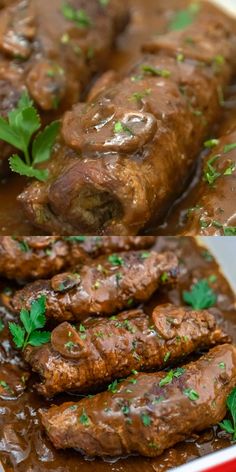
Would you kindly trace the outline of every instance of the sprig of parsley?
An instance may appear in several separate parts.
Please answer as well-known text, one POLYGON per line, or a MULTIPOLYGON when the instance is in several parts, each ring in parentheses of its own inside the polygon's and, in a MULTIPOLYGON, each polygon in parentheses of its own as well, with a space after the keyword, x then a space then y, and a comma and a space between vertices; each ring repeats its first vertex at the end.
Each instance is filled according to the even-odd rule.
POLYGON ((12 155, 9 160, 11 170, 21 175, 37 179, 44 182, 48 176, 48 170, 37 169, 36 165, 47 161, 50 157, 52 148, 54 144, 59 131, 60 125, 59 121, 54 121, 40 132, 32 139, 35 134, 41 127, 41 120, 33 103, 29 96, 26 90, 22 95, 18 103, 16 108, 9 112, 6 120, 0 116, 0 139, 22 152, 23 158, 16 154, 12 155))
POLYGON ((183 294, 183 299, 187 304, 192 306, 194 310, 199 310, 206 309, 211 307, 215 304, 217 300, 217 296, 209 285, 208 281, 206 279, 202 279, 197 282, 197 283, 193 285, 191 291, 184 291, 183 294))
POLYGON ((18 324, 10 322, 9 327, 11 333, 13 337, 13 340, 17 348, 24 350, 27 345, 36 346, 40 346, 50 341, 51 333, 46 331, 40 330, 45 326, 46 322, 45 310, 46 310, 46 296, 41 296, 41 297, 33 301, 31 305, 30 312, 26 309, 22 309, 20 313, 20 318, 22 326, 18 324))
POLYGON ((219 425, 220 427, 230 434, 232 434, 232 437, 233 441, 236 441, 236 388, 234 388, 228 397, 227 400, 226 404, 232 418, 232 420, 228 419, 223 420, 219 425))

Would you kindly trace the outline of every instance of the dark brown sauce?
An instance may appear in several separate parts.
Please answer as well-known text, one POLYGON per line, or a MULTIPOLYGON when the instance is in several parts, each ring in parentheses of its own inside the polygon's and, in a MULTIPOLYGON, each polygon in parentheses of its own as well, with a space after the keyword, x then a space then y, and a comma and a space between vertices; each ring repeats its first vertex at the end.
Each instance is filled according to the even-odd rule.
MULTIPOLYGON (((139 55, 141 46, 145 40, 151 35, 165 32, 168 23, 172 13, 179 8, 184 8, 189 0, 147 0, 126 0, 130 2, 132 13, 132 21, 125 34, 122 35, 118 43, 117 49, 112 55, 109 68, 122 73, 134 64, 139 55)), ((19 204, 16 199, 26 185, 26 179, 13 174, 0 183, 0 234, 36 235, 40 232, 29 224, 23 213, 19 204)), ((199 169, 189 187, 179 201, 173 207, 163 224, 150 230, 150 234, 176 235, 182 233, 187 210, 195 205, 195 188, 200 177, 200 168, 201 156, 199 156, 198 170, 199 169)), ((235 121, 236 107, 236 99, 229 113, 227 109, 223 110, 222 115, 222 120, 230 115, 235 121)), ((228 100, 230 101, 234 98, 231 91, 228 100)))
MULTIPOLYGON (((22 394, 19 389, 17 400, 10 392, 3 397, 0 389, 0 458, 2 462, 4 472, 44 472, 48 471, 63 472, 89 472, 92 468, 98 472, 129 472, 134 471, 141 472, 161 472, 231 445, 229 437, 217 427, 197 435, 169 450, 158 459, 147 459, 139 457, 130 457, 114 463, 107 463, 100 460, 86 461, 75 451, 60 452, 56 451, 45 436, 39 423, 37 412, 38 408, 49 406, 52 402, 46 401, 37 394, 32 387, 34 378, 28 382, 26 391, 22 394)), ((157 243, 157 249, 172 249, 179 255, 181 263, 181 277, 179 287, 155 296, 151 303, 173 302, 178 306, 181 302, 181 295, 183 290, 190 287, 193 280, 204 278, 215 275, 214 289, 218 296, 217 307, 212 310, 216 315, 219 322, 223 324, 224 328, 233 338, 236 343, 236 303, 234 294, 219 269, 218 265, 204 248, 198 247, 193 238, 165 238, 159 237, 157 243)), ((16 366, 19 371, 19 382, 22 375, 22 363, 18 355, 9 344, 6 328, 0 334, 0 382, 4 378, 11 387, 16 383, 15 374, 11 373, 8 362, 16 366), (6 360, 4 361, 1 346, 4 346, 6 360)), ((6 323, 13 318, 11 314, 0 308, 0 318, 6 323)), ((65 395, 53 401, 56 402, 76 398, 76 397, 65 395)))

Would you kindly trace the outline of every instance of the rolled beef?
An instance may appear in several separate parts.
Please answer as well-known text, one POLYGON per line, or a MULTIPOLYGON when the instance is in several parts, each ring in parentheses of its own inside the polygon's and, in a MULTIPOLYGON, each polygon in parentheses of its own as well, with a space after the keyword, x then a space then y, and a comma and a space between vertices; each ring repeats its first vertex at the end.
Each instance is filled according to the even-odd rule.
POLYGON ((91 315, 97 316, 101 315, 108 316, 148 300, 157 289, 163 284, 175 282, 178 275, 178 261, 174 253, 168 252, 159 254, 153 251, 132 251, 101 257, 83 266, 77 273, 71 272, 56 275, 50 280, 40 280, 27 285, 16 293, 11 300, 11 307, 17 313, 24 307, 29 308, 34 300, 43 295, 46 296, 46 314, 48 318, 52 318, 59 322, 85 319, 91 315))
POLYGON ((226 399, 236 385, 236 348, 228 343, 214 348, 198 360, 176 369, 166 372, 134 375, 121 383, 113 384, 108 391, 82 400, 76 404, 72 402, 52 407, 47 411, 41 411, 41 419, 49 437, 56 448, 74 448, 87 456, 117 457, 129 454, 139 454, 150 457, 158 456, 162 454, 164 450, 189 437, 194 433, 204 430, 216 424, 223 419, 226 413, 226 399))
MULTIPOLYGON (((23 90, 27 88, 39 111, 45 123, 59 116, 77 102, 92 76, 105 67, 111 52, 115 37, 125 26, 128 20, 128 8, 124 0, 111 0, 106 4, 96 0, 70 0, 64 3, 60 0, 23 0, 12 3, 7 1, 6 7, 0 11, 0 115, 6 116, 10 110, 15 107, 23 90)), ((8 155, 11 150, 8 145, 1 144, 1 163, 8 155)))
POLYGON ((87 261, 90 257, 95 258, 102 254, 106 254, 134 249, 145 249, 151 247, 155 242, 155 237, 88 237, 78 236, 65 238, 56 236, 52 237, 45 236, 25 237, 14 237, 6 236, 0 238, 0 275, 12 279, 23 281, 28 281, 34 279, 47 278, 69 267, 74 267, 79 264, 87 261))
MULTIPOLYGON (((124 237, 116 236, 91 237, 79 237, 81 247, 92 257, 95 258, 103 254, 107 254, 125 251, 134 250, 138 250, 142 249, 149 248, 155 244, 156 237, 152 236, 128 236, 124 237)), ((73 236, 66 239, 72 242, 77 240, 73 236)))
POLYGON ((133 69, 115 85, 97 94, 92 102, 84 105, 77 105, 63 118, 62 135, 65 144, 56 150, 52 160, 49 180, 45 183, 36 182, 30 185, 19 198, 29 219, 37 226, 52 233, 62 229, 65 234, 73 234, 79 231, 83 234, 134 235, 162 219, 174 201, 183 191, 194 168, 201 144, 219 115, 223 101, 223 92, 235 69, 236 38, 235 33, 235 23, 215 8, 202 7, 194 23, 183 30, 152 39, 144 47, 145 53, 133 69))
POLYGON ((193 235, 216 236, 225 235, 231 236, 236 235, 236 124, 235 120, 224 124, 219 134, 220 137, 209 141, 209 146, 213 146, 211 152, 204 158, 202 168, 202 177, 200 182, 195 191, 195 200, 193 206, 187 213, 187 222, 183 232, 187 235, 193 235))
POLYGON ((157 306, 150 317, 141 309, 127 311, 109 319, 90 320, 74 327, 66 321, 53 330, 50 343, 39 347, 28 346, 24 352, 24 358, 31 366, 34 371, 40 374, 42 382, 36 386, 38 392, 48 397, 64 391, 88 392, 95 388, 99 388, 119 378, 124 378, 131 374, 133 370, 145 371, 154 369, 158 370, 174 364, 193 352, 211 347, 217 344, 228 342, 229 339, 216 324, 214 317, 207 311, 190 311, 185 308, 173 306, 169 304, 157 306))
POLYGON ((22 282, 28 281, 33 279, 46 278, 52 276, 68 267, 74 266, 85 262, 90 259, 88 255, 79 244, 71 244, 62 238, 50 236, 16 237, 5 236, 0 238, 0 275, 12 279, 22 282))

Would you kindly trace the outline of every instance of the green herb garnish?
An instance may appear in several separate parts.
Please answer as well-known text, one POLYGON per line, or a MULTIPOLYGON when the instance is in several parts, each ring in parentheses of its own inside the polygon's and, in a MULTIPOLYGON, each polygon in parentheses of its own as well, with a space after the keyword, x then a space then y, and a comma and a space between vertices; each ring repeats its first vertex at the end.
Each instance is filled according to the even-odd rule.
POLYGON ((134 134, 132 130, 127 126, 120 121, 119 121, 115 123, 114 128, 114 133, 117 134, 124 132, 130 135, 131 136, 135 135, 134 134))
POLYGON ((68 236, 70 237, 65 237, 64 239, 69 242, 77 242, 82 243, 86 241, 86 236, 68 236))
POLYGON ((232 437, 233 441, 236 441, 236 388, 234 388, 228 397, 226 403, 228 409, 232 419, 226 419, 219 423, 219 426, 223 429, 230 434, 232 434, 232 437))
POLYGON ((0 318, 0 332, 2 332, 4 328, 4 324, 2 320, 0 318))
POLYGON ((108 257, 108 261, 113 265, 116 266, 123 266, 124 264, 124 259, 121 257, 115 254, 113 254, 108 257))
POLYGON ((13 340, 17 348, 24 350, 27 345, 36 346, 40 346, 50 341, 51 333, 46 331, 40 331, 45 326, 46 322, 46 318, 45 314, 46 308, 46 296, 42 296, 38 299, 33 301, 31 305, 30 312, 26 309, 22 309, 20 313, 20 318, 22 326, 18 324, 10 322, 9 327, 11 333, 13 337, 13 340))
POLYGON ((156 76, 157 76, 165 78, 169 78, 171 74, 169 70, 164 69, 160 69, 150 65, 142 65, 141 67, 142 71, 151 75, 156 76))
POLYGON ((22 241, 18 241, 18 243, 22 252, 26 252, 30 251, 30 248, 27 242, 23 240, 22 241))
POLYGON ((228 144, 224 146, 224 148, 223 152, 226 153, 227 153, 235 149, 236 149, 236 143, 230 143, 232 144, 228 144))
POLYGON ((118 389, 117 391, 118 385, 118 380, 116 380, 112 382, 108 387, 108 391, 109 391, 114 394, 117 393, 118 389))
POLYGON ((221 142, 217 139, 211 139, 209 140, 204 142, 204 147, 208 149, 211 149, 216 146, 220 144, 218 143, 221 142))
POLYGON ((194 390, 190 388, 187 388, 183 390, 184 395, 188 397, 191 401, 195 401, 199 399, 199 394, 194 390))
POLYGON ((205 279, 201 279, 203 280, 199 280, 196 284, 194 284, 190 292, 184 291, 183 294, 183 300, 189 305, 193 307, 193 309, 198 310, 206 309, 211 307, 215 304, 217 300, 217 296, 214 292, 209 285, 208 281, 205 279))
POLYGON ((150 426, 152 422, 152 418, 146 413, 142 413, 141 415, 141 419, 144 426, 146 427, 150 426))
POLYGON ((42 131, 38 133, 32 142, 33 135, 41 128, 41 122, 35 107, 27 92, 24 92, 21 97, 16 108, 9 112, 7 120, 0 116, 0 139, 22 152, 23 158, 16 154, 12 155, 9 160, 11 170, 21 175, 37 179, 44 182, 48 176, 48 171, 37 169, 36 165, 47 161, 50 157, 52 148, 54 144, 59 130, 60 124, 57 120, 53 122, 42 131))
POLYGON ((63 14, 66 19, 73 22, 80 28, 86 28, 90 27, 92 23, 90 18, 85 11, 86 10, 81 9, 77 9, 68 3, 64 3, 61 9, 63 14))
POLYGON ((159 386, 162 387, 171 383, 172 383, 173 379, 175 378, 179 378, 185 371, 185 369, 183 368, 178 368, 174 370, 170 370, 164 378, 159 382, 159 386))
POLYGON ((176 13, 171 23, 170 24, 169 28, 171 31, 176 30, 181 30, 186 28, 191 25, 194 21, 196 17, 196 15, 199 11, 201 6, 197 3, 192 3, 187 9, 183 10, 180 11, 176 13))
POLYGON ((90 422, 90 421, 85 409, 84 410, 84 407, 81 415, 79 419, 80 423, 84 425, 85 426, 89 426, 90 422))

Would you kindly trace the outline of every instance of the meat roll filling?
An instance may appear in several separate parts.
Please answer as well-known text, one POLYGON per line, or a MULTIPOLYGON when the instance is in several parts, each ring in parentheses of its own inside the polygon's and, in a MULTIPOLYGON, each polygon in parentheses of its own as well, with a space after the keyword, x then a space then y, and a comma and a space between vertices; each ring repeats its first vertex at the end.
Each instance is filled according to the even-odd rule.
POLYGON ((60 325, 52 331, 51 343, 38 348, 29 346, 25 350, 24 357, 34 371, 40 374, 42 382, 36 386, 37 390, 45 396, 49 397, 64 391, 88 392, 92 389, 102 386, 118 378, 126 377, 134 370, 147 370, 164 368, 179 361, 184 357, 197 350, 207 348, 220 343, 228 342, 229 339, 216 324, 214 317, 207 311, 192 311, 171 305, 163 305, 155 308, 150 317, 141 309, 128 311, 108 319, 90 320, 75 327, 66 322, 60 325))
POLYGON ((164 450, 189 437, 192 433, 201 431, 214 425, 223 419, 226 413, 226 399, 236 384, 236 348, 228 343, 214 348, 207 354, 196 361, 168 372, 135 375, 120 383, 113 384, 108 391, 82 400, 78 403, 71 402, 52 407, 47 411, 41 411, 42 422, 50 439, 56 448, 75 448, 87 456, 117 457, 129 454, 136 453, 151 457, 161 455, 164 450))
POLYGON ((210 14, 203 8, 196 21, 185 30, 167 34, 145 46, 146 54, 142 56, 139 63, 120 82, 97 95, 92 103, 76 106, 64 116, 62 134, 65 145, 56 151, 53 159, 50 177, 48 183, 34 183, 19 197, 31 222, 50 232, 59 230, 63 226, 63 232, 73 234, 77 231, 87 234, 135 234, 162 219, 173 202, 181 194, 193 170, 202 142, 217 118, 222 104, 223 89, 229 82, 235 67, 236 40, 231 20, 214 8, 210 14))
POLYGON ((59 322, 67 320, 81 320, 91 315, 102 315, 107 316, 118 312, 124 309, 145 301, 163 284, 175 282, 178 274, 178 261, 175 255, 170 252, 159 254, 153 251, 133 251, 101 257, 87 265, 83 266, 78 272, 65 273, 54 276, 51 280, 40 280, 27 285, 15 294, 11 301, 12 310, 19 312, 22 307, 30 307, 32 301, 43 295, 46 295, 46 314, 49 318, 53 318, 59 322))

